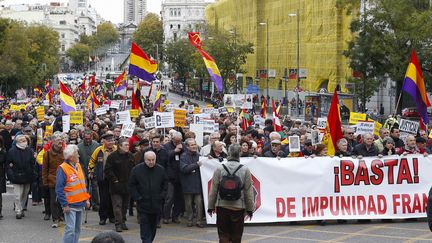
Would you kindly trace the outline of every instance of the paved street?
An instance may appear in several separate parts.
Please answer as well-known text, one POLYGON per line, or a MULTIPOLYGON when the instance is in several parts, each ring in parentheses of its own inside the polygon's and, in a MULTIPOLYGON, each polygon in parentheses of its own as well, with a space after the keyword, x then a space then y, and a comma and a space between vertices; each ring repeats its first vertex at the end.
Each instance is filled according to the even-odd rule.
MULTIPOLYGON (((426 221, 408 222, 398 220, 393 223, 382 223, 378 221, 370 224, 359 224, 353 221, 343 225, 331 222, 326 226, 319 226, 314 222, 297 225, 281 224, 267 224, 250 226, 246 226, 243 241, 246 242, 359 242, 403 242, 407 243, 418 242, 432 242, 432 234, 427 227, 426 221)), ((51 229, 51 221, 43 221, 43 206, 29 206, 24 219, 17 220, 12 209, 13 197, 11 193, 11 188, 8 188, 9 193, 3 194, 3 209, 4 219, 0 221, 0 243, 62 242, 63 226, 57 229, 51 229)), ((178 225, 172 224, 164 225, 157 232, 156 242, 217 242, 217 232, 215 226, 208 226, 202 230, 195 227, 189 228, 183 223, 178 225)), ((98 226, 98 217, 96 212, 88 211, 88 223, 83 225, 80 242, 90 242, 95 235, 100 232, 113 229, 114 225, 110 224, 103 226, 98 226)), ((127 223, 130 229, 121 233, 127 243, 139 242, 139 227, 135 217, 128 217, 127 223)))

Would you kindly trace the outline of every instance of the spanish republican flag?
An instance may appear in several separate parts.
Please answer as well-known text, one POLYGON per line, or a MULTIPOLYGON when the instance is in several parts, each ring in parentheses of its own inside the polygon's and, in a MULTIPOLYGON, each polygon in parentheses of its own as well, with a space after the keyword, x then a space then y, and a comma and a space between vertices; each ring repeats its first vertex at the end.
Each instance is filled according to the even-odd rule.
POLYGON ((343 138, 340 115, 339 102, 337 93, 335 88, 328 116, 327 123, 323 140, 323 144, 326 145, 327 149, 327 155, 332 156, 335 154, 337 147, 337 141, 342 138, 343 138))
POLYGON ((151 60, 147 55, 136 43, 132 42, 132 46, 130 56, 129 75, 132 75, 144 80, 148 81, 152 81, 156 78, 152 75, 157 71, 158 65, 155 61, 151 60))
POLYGON ((429 124, 429 118, 427 112, 427 107, 431 106, 426 92, 425 85, 422 73, 421 67, 414 49, 413 48, 411 55, 411 60, 408 66, 402 88, 402 90, 409 94, 416 103, 416 107, 422 119, 424 124, 429 124))
POLYGON ((75 111, 76 109, 76 105, 73 96, 66 86, 60 81, 59 83, 60 97, 60 101, 61 107, 64 113, 68 114, 71 111, 75 111))

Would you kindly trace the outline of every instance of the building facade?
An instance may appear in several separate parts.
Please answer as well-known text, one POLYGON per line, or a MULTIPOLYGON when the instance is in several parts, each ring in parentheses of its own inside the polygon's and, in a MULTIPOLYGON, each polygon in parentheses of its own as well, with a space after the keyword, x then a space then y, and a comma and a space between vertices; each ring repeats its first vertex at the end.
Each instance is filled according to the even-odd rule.
POLYGON ((137 25, 144 19, 147 14, 147 0, 124 0, 124 19, 123 23, 126 25, 130 23, 133 23, 137 25))
POLYGON ((161 16, 163 24, 165 43, 171 41, 176 40, 179 38, 187 38, 187 31, 193 31, 197 29, 198 25, 205 23, 205 9, 208 5, 210 1, 200 0, 163 0, 161 8, 161 16))
POLYGON ((348 61, 343 55, 343 51, 347 49, 347 42, 353 37, 349 29, 350 23, 354 17, 347 14, 345 10, 337 9, 336 4, 337 0, 305 0, 291 1, 269 0, 221 0, 206 8, 206 16, 208 23, 220 29, 235 30, 236 37, 254 45, 254 53, 248 56, 244 69, 246 70, 243 81, 243 87, 249 84, 259 85, 262 94, 266 94, 267 80, 265 75, 258 75, 269 69, 271 76, 269 83, 270 96, 283 97, 285 90, 291 93, 295 91, 317 92, 325 90, 331 92, 339 84, 342 90, 346 92, 344 85, 352 74, 348 61), (301 78, 298 85, 296 78, 297 66, 299 66, 301 78))

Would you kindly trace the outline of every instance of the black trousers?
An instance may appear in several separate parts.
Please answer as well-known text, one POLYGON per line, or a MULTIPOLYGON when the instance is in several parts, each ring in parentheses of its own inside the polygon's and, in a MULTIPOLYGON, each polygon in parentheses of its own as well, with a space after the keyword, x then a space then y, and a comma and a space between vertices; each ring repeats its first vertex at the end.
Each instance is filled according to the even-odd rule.
POLYGON ((232 210, 220 207, 217 207, 216 213, 217 215, 217 224, 219 240, 220 243, 240 243, 242 237, 244 226, 244 222, 245 210, 232 210))
POLYGON ((102 181, 98 181, 99 195, 100 202, 99 213, 100 220, 105 220, 109 218, 114 218, 113 208, 112 206, 111 197, 109 191, 109 183, 106 179, 102 181))
POLYGON ((140 235, 142 242, 143 243, 149 243, 153 242, 154 239, 156 234, 158 214, 157 213, 155 214, 139 212, 140 218, 140 235))

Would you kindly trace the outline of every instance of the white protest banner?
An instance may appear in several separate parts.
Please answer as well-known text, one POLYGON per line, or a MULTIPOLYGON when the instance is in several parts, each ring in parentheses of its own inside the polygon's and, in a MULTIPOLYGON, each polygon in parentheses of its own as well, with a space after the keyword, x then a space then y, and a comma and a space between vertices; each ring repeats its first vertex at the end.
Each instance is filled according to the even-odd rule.
POLYGON ((224 97, 224 106, 227 107, 237 108, 246 109, 252 109, 253 105, 253 95, 251 94, 225 94, 224 97))
POLYGON ((125 110, 127 111, 116 112, 116 124, 121 124, 130 123, 131 121, 130 114, 129 110, 125 110))
MULTIPOLYGON (((275 158, 241 158, 240 163, 250 168, 253 186, 255 207, 254 217, 250 223, 282 222, 316 220, 326 220, 387 219, 420 218, 426 217, 426 206, 432 178, 429 173, 432 169, 432 158, 421 155, 409 155, 405 157, 391 156, 381 158, 375 157, 366 157, 360 160, 349 157, 341 158, 336 157, 294 158, 283 158, 279 160, 275 158)), ((216 159, 209 160, 205 157, 200 157, 203 164, 200 168, 204 203, 206 208, 208 204, 208 195, 210 183, 215 170, 220 167, 220 162, 216 159)), ((206 215, 207 223, 216 224, 216 218, 206 215)))
POLYGON ((399 125, 399 129, 402 133, 403 132, 411 134, 417 134, 417 132, 419 128, 419 122, 415 121, 408 120, 404 119, 400 119, 399 125))
POLYGON ((200 146, 202 147, 203 145, 203 133, 204 125, 202 124, 190 124, 190 131, 194 132, 196 136, 196 143, 200 146))
POLYGON ((123 137, 132 137, 136 124, 134 123, 124 123, 122 127, 121 133, 120 136, 123 137))
POLYGON ((317 128, 321 129, 325 129, 326 127, 327 121, 327 117, 321 117, 317 119, 317 128))
POLYGON ((358 122, 356 126, 356 134, 374 134, 374 122, 358 122))
POLYGON ((154 112, 155 122, 155 128, 165 128, 174 127, 174 113, 172 112, 154 112))
POLYGON ((63 132, 66 133, 70 131, 70 115, 65 115, 63 116, 62 117, 62 122, 63 132))
POLYGON ((96 116, 98 116, 103 115, 107 113, 107 107, 102 106, 102 107, 95 109, 96 116))
POLYGON ((203 121, 205 119, 211 119, 211 115, 209 114, 202 113, 200 114, 194 114, 193 117, 193 123, 198 124, 204 124, 203 121))
POLYGON ((153 115, 152 117, 148 117, 143 119, 144 121, 144 125, 146 129, 150 129, 155 127, 155 118, 153 115))

